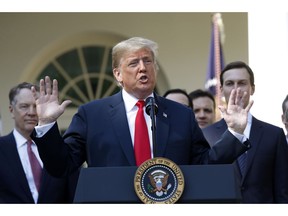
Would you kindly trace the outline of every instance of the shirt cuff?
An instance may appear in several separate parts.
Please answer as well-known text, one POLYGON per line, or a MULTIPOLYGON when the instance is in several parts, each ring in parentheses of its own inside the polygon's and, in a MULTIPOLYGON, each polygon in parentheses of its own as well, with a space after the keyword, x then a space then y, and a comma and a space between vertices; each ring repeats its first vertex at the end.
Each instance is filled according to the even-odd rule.
POLYGON ((234 131, 228 128, 228 129, 240 142, 244 144, 244 142, 245 142, 249 139, 243 134, 241 134, 234 131))
POLYGON ((35 129, 36 133, 36 137, 39 138, 45 135, 53 126, 56 122, 54 122, 40 126, 36 126, 35 129))

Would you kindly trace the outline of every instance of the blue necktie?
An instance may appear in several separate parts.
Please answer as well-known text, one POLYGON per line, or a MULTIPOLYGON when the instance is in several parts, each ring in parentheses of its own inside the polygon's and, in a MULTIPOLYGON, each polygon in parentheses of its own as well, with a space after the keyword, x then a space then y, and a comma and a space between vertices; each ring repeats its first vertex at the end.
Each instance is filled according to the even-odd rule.
POLYGON ((246 168, 247 153, 248 152, 244 152, 243 154, 239 156, 237 160, 238 160, 238 164, 242 175, 242 177, 244 173, 246 168))

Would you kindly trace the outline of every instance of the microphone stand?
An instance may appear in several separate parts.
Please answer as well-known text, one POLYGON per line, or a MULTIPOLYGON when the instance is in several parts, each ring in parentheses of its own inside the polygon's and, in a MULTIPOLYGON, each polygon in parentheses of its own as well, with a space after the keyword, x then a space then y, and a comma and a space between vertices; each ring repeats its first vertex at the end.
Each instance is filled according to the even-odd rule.
POLYGON ((151 126, 152 134, 152 139, 153 153, 153 157, 156 157, 156 126, 156 122, 155 115, 157 114, 158 108, 154 101, 154 98, 152 97, 150 97, 146 99, 147 103, 146 108, 146 113, 150 115, 151 120, 152 124, 151 126))
POLYGON ((151 128, 152 132, 152 136, 153 150, 153 157, 156 157, 156 123, 155 114, 156 116, 154 106, 152 106, 150 112, 150 116, 152 123, 151 128))

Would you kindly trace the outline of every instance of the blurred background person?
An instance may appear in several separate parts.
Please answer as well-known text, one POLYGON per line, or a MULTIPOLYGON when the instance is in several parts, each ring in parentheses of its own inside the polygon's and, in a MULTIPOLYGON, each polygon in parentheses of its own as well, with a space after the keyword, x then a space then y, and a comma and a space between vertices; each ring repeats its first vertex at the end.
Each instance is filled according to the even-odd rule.
POLYGON ((288 95, 287 95, 282 104, 282 116, 281 116, 283 124, 284 124, 286 131, 286 139, 288 144, 288 95))
POLYGON ((215 121, 216 114, 215 109, 216 107, 215 100, 212 94, 207 91, 201 90, 200 88, 189 93, 189 96, 192 102, 192 105, 195 116, 200 128, 204 128, 214 123, 215 121))
POLYGON ((164 97, 166 98, 177 102, 192 108, 192 101, 191 101, 189 96, 186 90, 181 89, 177 88, 173 89, 171 89, 166 91, 163 96, 164 97))

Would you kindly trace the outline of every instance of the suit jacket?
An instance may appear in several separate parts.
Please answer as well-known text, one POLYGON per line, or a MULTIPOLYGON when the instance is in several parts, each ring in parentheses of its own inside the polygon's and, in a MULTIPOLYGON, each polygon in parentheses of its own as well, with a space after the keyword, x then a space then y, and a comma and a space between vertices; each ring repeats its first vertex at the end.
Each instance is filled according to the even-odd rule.
MULTIPOLYGON (((69 127, 63 136, 65 143, 60 135, 56 123, 42 138, 37 138, 34 131, 32 136, 37 145, 41 157, 47 169, 56 176, 60 176, 74 168, 80 166, 85 159, 89 167, 122 166, 136 166, 132 141, 129 129, 124 103, 121 92, 112 96, 98 100, 93 101, 80 107, 77 113, 75 114, 69 127)), ((186 107, 178 103, 159 96, 155 95, 155 100, 158 106, 158 111, 156 117, 156 157, 165 157, 173 161, 179 165, 198 164, 217 163, 232 163, 235 159, 239 155, 246 151, 248 147, 239 142, 230 132, 226 132, 222 141, 217 144, 210 150, 209 145, 205 139, 202 132, 197 123, 192 109, 186 107)))
MULTIPOLYGON (((16 142, 12 132, 10 134, 6 136, 0 137, 0 203, 34 203, 34 202, 20 159, 17 149, 16 142)), ((42 174, 41 186, 38 199, 38 203, 65 203, 72 202, 74 193, 75 185, 63 178, 61 179, 50 176, 44 167, 42 174)), ((75 175, 76 179, 76 174, 72 173, 75 175)))
MULTIPOLYGON (((249 140, 252 147, 248 150, 247 155, 246 169, 242 178, 237 162, 234 163, 236 172, 241 183, 242 201, 245 203, 288 203, 288 150, 283 129, 264 122, 252 117, 252 122, 249 140)), ((228 127, 223 119, 203 129, 203 133, 212 147, 228 127)))

